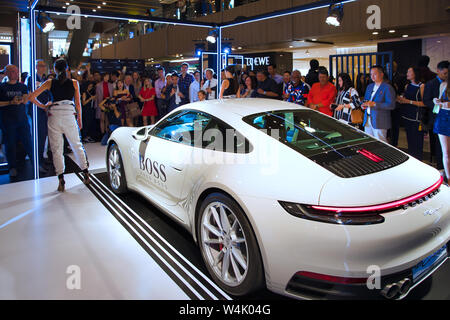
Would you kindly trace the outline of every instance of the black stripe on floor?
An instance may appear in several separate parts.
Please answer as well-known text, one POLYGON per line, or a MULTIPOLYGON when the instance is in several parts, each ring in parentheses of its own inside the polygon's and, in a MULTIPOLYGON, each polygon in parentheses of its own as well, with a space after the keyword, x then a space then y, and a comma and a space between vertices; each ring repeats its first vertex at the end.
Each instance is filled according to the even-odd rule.
MULTIPOLYGON (((140 226, 147 232, 154 237, 159 244, 168 252, 174 257, 177 257, 177 261, 187 270, 194 275, 198 275, 198 279, 202 284, 205 287, 213 294, 220 299, 221 298, 225 298, 221 292, 201 275, 188 263, 183 259, 179 258, 178 253, 174 252, 173 248, 168 245, 163 241, 160 240, 157 233, 146 225, 142 223, 139 223, 139 216, 142 220, 142 217, 132 210, 129 209, 125 206, 120 205, 120 208, 125 211, 132 216, 135 216, 140 226)), ((100 181, 99 184, 103 191, 108 193, 113 199, 116 198, 121 199, 100 181)), ((168 241, 160 235, 164 240, 168 241)), ((94 180, 97 177, 93 177, 94 180)), ((201 269, 195 267, 199 270, 201 269)))
MULTIPOLYGON (((138 233, 128 226, 116 212, 116 211, 120 212, 121 210, 101 197, 106 197, 103 192, 93 184, 92 184, 87 187, 118 221, 153 259, 183 291, 191 300, 200 300, 191 289, 187 286, 185 284, 158 256, 155 252, 150 249, 140 237, 144 238, 153 249, 157 251, 172 268, 178 273, 205 299, 212 299, 209 295, 196 284, 193 287, 194 281, 190 278, 163 252, 144 234, 138 233)), ((140 229, 125 215, 122 217, 131 225, 137 229, 140 229)), ((82 180, 81 174, 77 173, 77 176, 82 180)))

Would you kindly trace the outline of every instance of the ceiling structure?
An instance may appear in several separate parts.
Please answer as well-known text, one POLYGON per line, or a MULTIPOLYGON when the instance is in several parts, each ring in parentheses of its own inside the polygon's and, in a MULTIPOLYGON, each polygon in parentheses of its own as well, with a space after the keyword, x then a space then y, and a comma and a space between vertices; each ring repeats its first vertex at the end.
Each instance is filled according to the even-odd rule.
POLYGON ((161 16, 163 7, 165 5, 176 5, 177 0, 129 0, 125 1, 115 0, 49 0, 40 2, 40 5, 44 5, 49 6, 62 8, 71 5, 76 5, 80 7, 82 11, 85 10, 95 12, 100 12, 103 10, 107 12, 134 15, 139 15, 143 16, 147 15, 148 10, 152 10, 152 15, 157 16, 161 16))
POLYGON ((1 0, 0 3, 0 12, 4 13, 5 12, 15 12, 19 11, 23 12, 27 11, 28 1, 26 0, 1 0))

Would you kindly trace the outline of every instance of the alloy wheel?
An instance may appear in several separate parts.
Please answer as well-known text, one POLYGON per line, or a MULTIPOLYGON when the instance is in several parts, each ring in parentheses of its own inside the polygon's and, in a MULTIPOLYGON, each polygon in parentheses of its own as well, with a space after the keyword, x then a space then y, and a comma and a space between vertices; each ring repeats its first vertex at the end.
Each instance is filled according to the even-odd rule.
POLYGON ((220 202, 213 202, 206 207, 203 213, 201 224, 201 245, 209 265, 219 279, 228 286, 234 287, 240 285, 245 279, 248 271, 249 259, 249 253, 246 238, 241 225, 237 217, 230 208, 220 202))
POLYGON ((109 155, 108 163, 109 169, 110 182, 112 187, 113 188, 117 190, 120 188, 121 184, 121 165, 119 153, 118 149, 116 147, 112 147, 110 152, 109 155))

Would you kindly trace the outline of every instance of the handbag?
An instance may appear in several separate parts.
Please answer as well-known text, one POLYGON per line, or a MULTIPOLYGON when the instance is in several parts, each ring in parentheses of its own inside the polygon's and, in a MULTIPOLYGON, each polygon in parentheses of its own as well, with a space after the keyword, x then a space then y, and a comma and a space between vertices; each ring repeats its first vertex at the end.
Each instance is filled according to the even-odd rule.
POLYGON ((351 113, 351 122, 354 124, 363 124, 364 120, 364 113, 361 108, 360 110, 358 107, 358 109, 354 109, 351 113))
POLYGON ((128 103, 126 106, 126 117, 132 119, 137 117, 141 115, 141 111, 137 102, 131 102, 133 103, 128 103))

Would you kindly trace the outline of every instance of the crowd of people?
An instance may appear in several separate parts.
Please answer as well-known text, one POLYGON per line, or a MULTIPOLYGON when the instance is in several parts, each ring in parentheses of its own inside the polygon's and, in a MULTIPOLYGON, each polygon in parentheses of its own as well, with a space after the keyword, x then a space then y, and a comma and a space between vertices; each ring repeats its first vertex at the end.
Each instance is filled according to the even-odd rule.
MULTIPOLYGON (((97 71, 91 72, 89 65, 76 70, 65 69, 63 77, 60 70, 46 75, 48 68, 44 61, 38 60, 36 67, 36 87, 40 87, 39 91, 27 96, 31 89, 31 80, 27 85, 20 83, 17 67, 11 65, 6 68, 7 81, 0 85, 1 130, 4 134, 4 139, 11 177, 18 175, 15 156, 17 143, 20 139, 26 152, 32 160, 30 128, 25 104, 30 100, 39 106, 37 121, 39 159, 41 174, 49 171, 47 164, 52 162, 48 154, 55 153, 54 144, 58 146, 53 162, 58 158, 58 165, 53 164, 58 174, 62 174, 63 167, 60 157, 70 146, 76 154, 81 169, 88 169, 73 133, 69 133, 64 152, 60 139, 50 139, 50 113, 47 107, 64 100, 67 105, 72 96, 77 106, 77 91, 79 95, 80 112, 83 116, 78 119, 82 142, 87 143, 99 141, 104 145, 112 131, 121 126, 136 126, 152 124, 180 106, 197 101, 236 98, 265 98, 281 100, 310 108, 358 128, 380 140, 397 146, 399 126, 406 128, 409 155, 423 161, 424 135, 429 134, 432 155, 436 157, 437 167, 444 170, 447 180, 450 175, 449 155, 450 151, 450 111, 448 105, 448 60, 438 63, 436 75, 428 68, 429 58, 425 56, 414 66, 410 67, 406 75, 398 74, 396 62, 393 67, 393 77, 390 82, 382 66, 375 65, 370 68, 370 74, 359 74, 355 83, 347 73, 341 73, 334 80, 326 68, 319 66, 318 60, 311 60, 308 74, 303 76, 299 70, 279 72, 275 63, 261 70, 250 70, 229 66, 220 72, 222 81, 219 92, 217 78, 213 69, 189 72, 189 63, 182 63, 180 72, 167 73, 162 67, 158 67, 156 78, 144 77, 138 72, 126 73, 119 71, 101 74, 97 71), (63 86, 62 78, 70 80, 77 84, 73 93, 72 84, 63 86), (65 98, 55 100, 55 91, 65 98), (59 83, 61 87, 55 87, 54 83, 59 83)), ((63 135, 58 131, 58 137, 63 135)))

